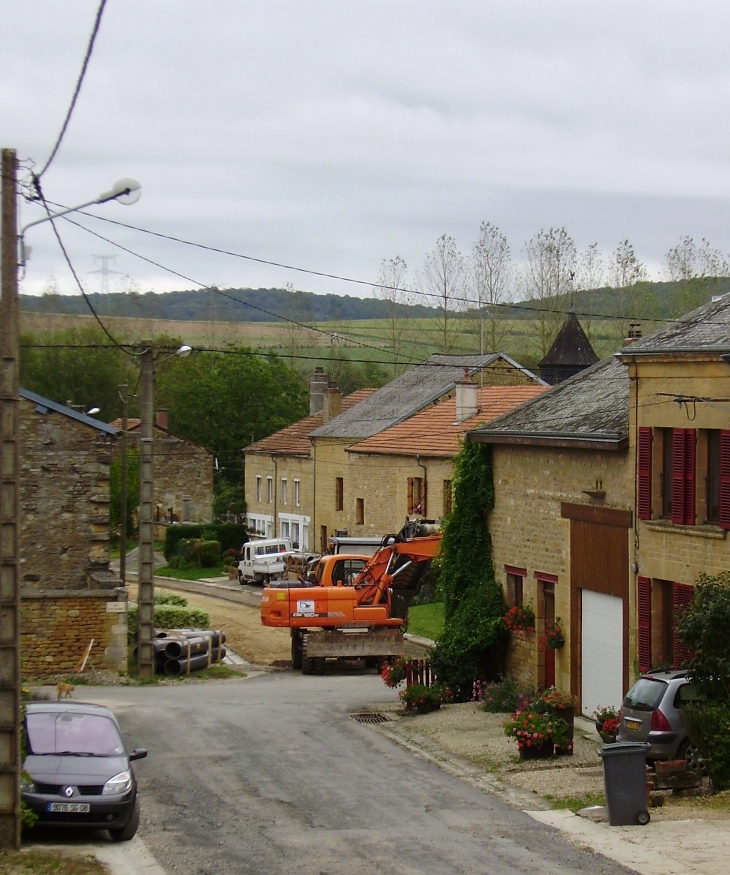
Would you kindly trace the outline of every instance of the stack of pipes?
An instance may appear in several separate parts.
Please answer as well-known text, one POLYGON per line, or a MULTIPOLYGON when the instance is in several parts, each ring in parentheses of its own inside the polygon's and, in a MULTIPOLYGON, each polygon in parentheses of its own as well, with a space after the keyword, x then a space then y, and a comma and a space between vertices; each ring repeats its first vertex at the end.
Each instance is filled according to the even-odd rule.
POLYGON ((174 630, 155 630, 155 637, 153 642, 155 655, 155 669, 156 673, 174 677, 221 663, 226 654, 225 646, 226 634, 222 630, 176 629, 174 630))

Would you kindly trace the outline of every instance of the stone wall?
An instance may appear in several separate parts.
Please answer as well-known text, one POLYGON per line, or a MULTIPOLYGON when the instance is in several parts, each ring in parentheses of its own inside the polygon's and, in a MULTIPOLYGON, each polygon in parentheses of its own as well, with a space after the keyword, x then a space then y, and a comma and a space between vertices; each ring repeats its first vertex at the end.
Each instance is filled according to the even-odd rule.
POLYGON ((570 690, 571 647, 569 618, 578 607, 570 604, 570 521, 561 517, 561 502, 629 510, 633 509, 633 460, 628 453, 526 446, 493 445, 495 505, 488 521, 492 541, 496 580, 507 590, 505 565, 525 569, 523 601, 535 609, 537 628, 535 635, 513 638, 508 654, 508 673, 526 685, 539 685, 544 656, 536 648, 537 637, 544 632, 539 580, 535 578, 535 572, 557 576, 555 587, 555 614, 562 619, 566 645, 556 653, 556 685, 559 689, 570 690), (598 482, 606 492, 604 499, 592 499, 583 492, 595 489, 598 482))
POLYGON ((72 594, 66 591, 23 592, 21 599, 21 668, 24 677, 40 678, 65 673, 73 673, 93 637, 95 643, 89 656, 94 668, 127 673, 127 597, 124 588, 103 591, 82 591, 72 594))
POLYGON ((46 589, 61 590, 85 588, 99 584, 91 575, 104 577, 108 571, 109 553, 109 471, 111 438, 94 428, 57 412, 40 412, 32 401, 20 400, 20 516, 20 579, 23 587, 32 590, 46 589))

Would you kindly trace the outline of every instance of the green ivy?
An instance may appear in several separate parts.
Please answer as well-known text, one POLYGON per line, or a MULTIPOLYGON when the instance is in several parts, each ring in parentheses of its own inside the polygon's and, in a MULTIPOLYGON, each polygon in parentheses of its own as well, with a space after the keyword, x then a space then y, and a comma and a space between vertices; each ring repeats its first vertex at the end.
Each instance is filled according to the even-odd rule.
POLYGON ((445 601, 445 626, 433 655, 432 662, 440 680, 451 688, 457 701, 470 698, 474 680, 496 677, 501 667, 506 631, 502 618, 506 610, 502 588, 495 580, 491 539, 487 525, 487 517, 494 504, 491 446, 485 444, 466 442, 456 460, 453 482, 454 502, 453 512, 445 519, 439 568, 439 587, 445 601))

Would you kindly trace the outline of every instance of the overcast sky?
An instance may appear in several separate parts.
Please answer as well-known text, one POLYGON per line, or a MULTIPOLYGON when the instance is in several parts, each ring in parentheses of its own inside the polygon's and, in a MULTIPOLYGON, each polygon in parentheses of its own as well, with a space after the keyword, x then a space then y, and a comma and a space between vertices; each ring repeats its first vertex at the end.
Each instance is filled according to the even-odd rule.
MULTIPOLYGON (((666 251, 687 233, 730 253, 730 50, 730 7, 718 2, 542 0, 265 0, 109 0, 87 76, 65 140, 43 183, 47 199, 71 206, 92 198, 124 175, 142 182, 143 198, 134 206, 111 204, 95 208, 100 215, 256 257, 372 281, 382 259, 400 254, 414 271, 442 233, 452 234, 463 251, 471 250, 481 220, 500 226, 519 259, 526 239, 544 227, 564 225, 581 249, 594 241, 607 253, 627 237, 658 279, 666 251)), ((0 145, 16 148, 20 159, 43 166, 54 142, 77 78, 98 0, 6 0, 0 38, 0 145)), ((226 287, 282 286, 287 280, 303 290, 369 295, 369 289, 203 252, 90 220, 94 230, 199 282, 226 287)), ((100 288, 94 255, 119 255, 112 267, 130 276, 142 291, 196 287, 76 229, 60 226, 73 261, 91 291, 100 288)), ((20 291, 40 293, 54 276, 60 292, 76 291, 47 225, 28 232, 33 255, 20 291)), ((40 216, 39 206, 22 205, 23 224, 40 216)))

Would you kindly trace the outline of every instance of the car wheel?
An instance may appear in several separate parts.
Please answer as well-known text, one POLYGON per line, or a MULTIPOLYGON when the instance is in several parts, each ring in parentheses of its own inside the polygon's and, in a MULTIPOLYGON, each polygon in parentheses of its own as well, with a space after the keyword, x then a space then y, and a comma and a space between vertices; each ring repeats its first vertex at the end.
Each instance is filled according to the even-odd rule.
POLYGON ((109 833, 113 841, 118 842, 131 840, 136 833, 139 825, 139 805, 137 799, 135 799, 134 807, 131 815, 124 827, 119 829, 110 829, 109 833))
POLYGON ((245 580, 242 571, 238 570, 238 578, 240 586, 245 584, 245 580))
POLYGON ((703 759, 696 745, 689 739, 685 739, 680 746, 677 753, 677 758, 687 760, 687 770, 698 772, 705 774, 706 768, 703 759))

